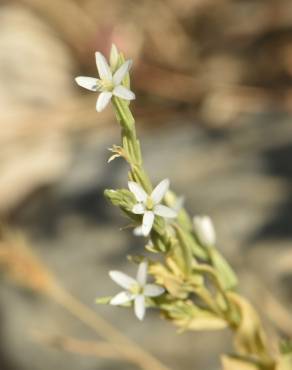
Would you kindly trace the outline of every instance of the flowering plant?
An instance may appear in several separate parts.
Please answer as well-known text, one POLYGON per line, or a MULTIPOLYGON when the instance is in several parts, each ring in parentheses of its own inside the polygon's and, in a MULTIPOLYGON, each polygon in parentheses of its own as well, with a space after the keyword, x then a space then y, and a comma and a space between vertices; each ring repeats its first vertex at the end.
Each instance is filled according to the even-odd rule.
POLYGON ((129 107, 130 101, 136 97, 130 89, 129 70, 132 62, 126 60, 113 44, 111 51, 109 65, 101 53, 96 52, 96 62, 100 79, 85 77, 77 77, 76 82, 87 89, 100 92, 96 106, 98 112, 104 109, 110 100, 121 129, 121 146, 114 145, 111 149, 112 155, 109 162, 120 156, 129 163, 128 189, 105 190, 105 195, 113 205, 118 206, 130 219, 133 224, 134 234, 146 237, 145 247, 150 257, 132 256, 131 260, 139 265, 136 279, 118 271, 110 271, 110 277, 125 290, 112 297, 98 298, 97 303, 127 306, 134 305, 135 314, 141 321, 144 317, 146 306, 158 309, 163 317, 178 327, 180 331, 191 330, 218 330, 228 327, 235 333, 235 354, 221 357, 224 370, 292 370, 292 357, 291 352, 272 354, 261 322, 253 307, 241 296, 237 293, 237 277, 216 246, 216 235, 212 220, 207 216, 197 216, 192 219, 182 205, 182 201, 169 188, 170 183, 168 179, 163 180, 154 188, 143 166, 140 144, 136 134, 135 121, 129 107), (147 272, 153 278, 154 283, 146 284, 147 272), (155 258, 158 254, 161 258, 155 258))

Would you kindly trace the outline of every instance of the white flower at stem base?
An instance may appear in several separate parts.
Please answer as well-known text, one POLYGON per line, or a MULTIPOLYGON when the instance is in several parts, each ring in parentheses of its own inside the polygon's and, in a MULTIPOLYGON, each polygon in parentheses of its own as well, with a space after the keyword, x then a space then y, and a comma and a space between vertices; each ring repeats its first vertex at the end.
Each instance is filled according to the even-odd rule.
POLYGON ((82 76, 76 77, 75 80, 79 86, 80 86, 91 91, 96 91, 100 92, 96 104, 96 109, 99 113, 105 108, 113 96, 127 100, 131 100, 135 99, 135 94, 124 86, 123 87, 122 82, 129 70, 132 64, 132 60, 129 60, 124 63, 118 68, 114 74, 112 72, 104 56, 100 52, 96 52, 95 55, 96 63, 100 79, 90 77, 82 76))
POLYGON ((128 182, 128 186, 130 190, 134 195, 137 201, 132 210, 133 214, 143 214, 143 218, 142 225, 136 229, 136 235, 141 234, 145 236, 148 236, 152 228, 154 221, 156 215, 166 218, 174 218, 177 216, 177 212, 170 208, 164 205, 160 204, 169 188, 169 179, 164 179, 157 185, 149 196, 142 187, 138 183, 130 181, 128 182))
POLYGON ((126 290, 119 293, 111 299, 110 304, 113 305, 121 305, 134 300, 134 308, 135 314, 139 320, 143 320, 145 314, 146 308, 145 301, 145 297, 156 297, 164 293, 164 288, 158 285, 154 284, 147 284, 147 274, 148 264, 145 260, 139 264, 136 279, 133 278, 119 271, 110 271, 109 274, 112 280, 122 287, 126 290))
POLYGON ((216 242, 216 235, 213 223, 210 217, 206 216, 196 216, 193 218, 193 222, 194 230, 199 241, 203 246, 210 247, 214 246, 216 242))

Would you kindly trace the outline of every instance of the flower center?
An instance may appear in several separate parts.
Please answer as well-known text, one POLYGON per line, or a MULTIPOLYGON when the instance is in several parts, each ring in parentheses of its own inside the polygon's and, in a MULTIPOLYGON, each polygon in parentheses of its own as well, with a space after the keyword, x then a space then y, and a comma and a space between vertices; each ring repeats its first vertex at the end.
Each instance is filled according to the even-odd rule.
POLYGON ((147 210, 149 211, 153 210, 154 206, 154 203, 151 197, 147 197, 147 199, 145 205, 147 210))
POLYGON ((143 287, 138 284, 134 284, 134 286, 133 284, 129 290, 132 294, 136 295, 144 293, 143 292, 143 287))
POLYGON ((114 87, 113 81, 104 79, 100 81, 100 86, 102 91, 112 91, 114 87))

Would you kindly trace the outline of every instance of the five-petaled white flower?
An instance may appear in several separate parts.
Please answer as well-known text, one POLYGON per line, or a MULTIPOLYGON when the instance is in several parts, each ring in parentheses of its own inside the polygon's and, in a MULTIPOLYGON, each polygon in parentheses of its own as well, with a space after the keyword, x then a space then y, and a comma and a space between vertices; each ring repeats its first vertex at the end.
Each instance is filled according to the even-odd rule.
POLYGON ((96 91, 100 92, 96 104, 96 109, 99 113, 105 108, 111 99, 113 95, 119 98, 127 100, 131 100, 135 99, 135 94, 129 89, 122 85, 122 82, 129 70, 132 64, 132 60, 128 60, 119 67, 113 74, 109 65, 104 56, 99 52, 95 52, 96 63, 100 79, 89 77, 81 76, 74 78, 78 85, 91 91, 96 91))
POLYGON ((157 185, 149 196, 142 187, 138 183, 130 181, 128 182, 128 186, 130 190, 134 195, 138 203, 133 206, 132 212, 136 214, 143 214, 143 219, 141 227, 136 228, 136 235, 140 233, 145 236, 148 236, 152 228, 154 221, 155 215, 167 218, 174 218, 178 215, 176 211, 164 205, 160 204, 165 195, 168 190, 169 186, 169 179, 164 179, 157 185))
MULTIPOLYGON (((184 198, 185 197, 182 196, 178 197, 172 207, 169 207, 178 214, 182 208, 184 203, 184 198)), ((143 232, 142 231, 142 225, 139 225, 133 229, 133 234, 136 236, 144 236, 143 232)), ((148 245, 152 246, 153 245, 151 240, 149 240, 148 245)), ((171 220, 167 219, 166 219, 166 224, 169 224, 171 220)), ((171 232, 173 232, 172 228, 168 230, 171 232)))
POLYGON ((158 285, 154 284, 147 284, 147 274, 148 264, 145 260, 139 264, 136 279, 133 278, 119 271, 110 271, 109 274, 112 280, 122 287, 127 290, 119 293, 111 299, 110 304, 113 305, 119 305, 124 304, 131 301, 134 301, 134 310, 136 315, 139 320, 143 320, 145 313, 146 308, 145 303, 145 297, 156 297, 164 293, 164 288, 158 285))

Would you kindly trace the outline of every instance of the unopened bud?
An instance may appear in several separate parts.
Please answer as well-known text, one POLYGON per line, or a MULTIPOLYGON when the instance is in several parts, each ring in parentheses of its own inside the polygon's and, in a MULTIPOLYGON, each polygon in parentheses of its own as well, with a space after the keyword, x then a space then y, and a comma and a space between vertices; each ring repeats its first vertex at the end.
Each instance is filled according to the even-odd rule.
POLYGON ((195 216, 193 219, 193 224, 195 233, 199 241, 203 246, 210 247, 215 245, 216 241, 216 235, 213 223, 210 217, 206 216, 195 216))
POLYGON ((112 44, 110 54, 110 59, 109 57, 110 62, 110 66, 113 72, 115 72, 118 67, 119 59, 119 53, 117 48, 115 44, 112 44))

